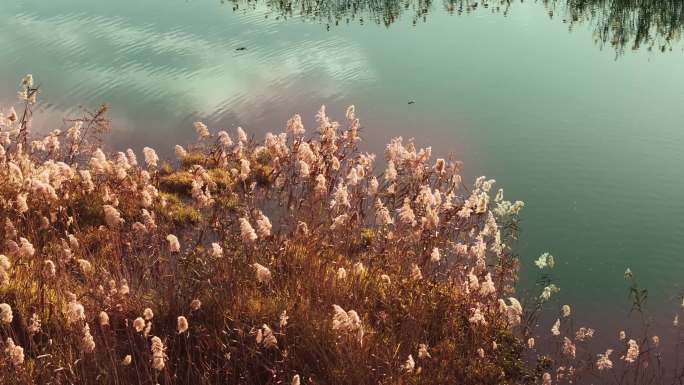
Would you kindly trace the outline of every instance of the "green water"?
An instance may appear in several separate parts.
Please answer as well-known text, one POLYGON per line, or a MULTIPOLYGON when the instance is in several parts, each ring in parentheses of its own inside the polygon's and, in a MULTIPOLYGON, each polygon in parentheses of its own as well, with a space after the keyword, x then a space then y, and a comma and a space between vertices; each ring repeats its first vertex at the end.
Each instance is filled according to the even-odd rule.
POLYGON ((420 145, 432 145, 435 153, 453 153, 465 162, 468 178, 483 174, 496 178, 509 197, 526 201, 519 250, 523 258, 523 287, 529 287, 535 276, 530 261, 546 250, 557 256, 556 282, 561 288, 560 301, 569 302, 588 319, 624 316, 626 299, 622 273, 629 266, 649 289, 651 305, 666 315, 673 312, 684 268, 684 151, 684 51, 676 38, 681 29, 681 4, 672 1, 630 2, 595 1, 546 4, 532 2, 472 7, 454 3, 387 2, 383 3, 297 3, 288 10, 287 4, 160 0, 103 2, 0 0, 0 50, 0 101, 8 104, 23 73, 34 73, 44 92, 37 127, 60 128, 61 118, 83 107, 109 103, 113 120, 112 145, 140 149, 145 143, 169 154, 173 144, 192 140, 191 122, 200 118, 216 128, 243 126, 257 134, 280 129, 293 112, 310 117, 321 103, 340 118, 347 104, 355 104, 363 123, 367 147, 377 153, 392 136, 416 137, 420 145))

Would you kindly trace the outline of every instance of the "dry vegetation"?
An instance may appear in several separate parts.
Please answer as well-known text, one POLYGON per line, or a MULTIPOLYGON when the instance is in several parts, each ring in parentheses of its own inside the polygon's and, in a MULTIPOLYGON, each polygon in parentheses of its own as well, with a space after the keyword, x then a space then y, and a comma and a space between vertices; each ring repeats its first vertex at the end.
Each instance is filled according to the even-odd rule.
MULTIPOLYGON (((508 245, 514 241, 521 202, 512 203, 491 191, 494 181, 480 178, 468 189, 459 178, 460 162, 431 158, 430 148, 417 149, 413 143, 395 139, 384 150, 386 169, 374 174, 375 156, 358 151, 359 122, 349 107, 344 127, 330 120, 321 108, 316 133, 307 136, 298 115, 289 120, 286 132, 256 142, 241 131, 211 133, 203 123, 194 124, 199 140, 187 149, 177 146, 174 165, 161 162, 152 148, 145 148, 141 162, 131 150, 105 155, 97 141, 107 123, 104 109, 68 122, 68 128, 36 139, 29 134, 31 111, 37 91, 30 76, 22 84, 23 112, 0 115, 0 367, 0 382, 24 384, 513 384, 573 380, 580 369, 591 372, 611 369, 580 346, 590 333, 570 329, 570 309, 564 307, 552 334, 558 337, 558 359, 536 352, 533 326, 540 306, 556 289, 548 285, 525 313, 513 293, 518 264, 508 245)), ((652 360, 650 353, 634 354, 632 342, 623 341, 620 348, 628 378, 619 383, 642 383, 641 363, 652 360)), ((553 258, 545 255, 538 262, 541 268, 552 267, 553 258)))

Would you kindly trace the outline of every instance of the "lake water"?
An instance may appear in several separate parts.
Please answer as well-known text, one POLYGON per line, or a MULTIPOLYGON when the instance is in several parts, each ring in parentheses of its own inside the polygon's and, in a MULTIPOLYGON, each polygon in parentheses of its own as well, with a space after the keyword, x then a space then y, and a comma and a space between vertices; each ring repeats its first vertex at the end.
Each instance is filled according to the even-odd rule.
POLYGON ((524 263, 522 287, 529 287, 535 276, 531 261, 547 249, 559 260, 554 279, 561 288, 560 301, 569 302, 590 322, 617 324, 628 311, 623 273, 628 266, 649 290, 649 300, 657 313, 670 317, 676 308, 684 269, 684 53, 677 37, 681 31, 682 3, 674 1, 652 1, 640 8, 619 9, 609 0, 578 2, 515 2, 507 6, 408 1, 379 3, 347 2, 289 3, 285 2, 234 3, 215 0, 71 1, 0 0, 0 103, 13 100, 19 79, 26 73, 34 74, 44 93, 37 124, 59 129, 62 118, 82 107, 109 103, 113 122, 112 144, 140 149, 145 143, 169 154, 173 144, 189 142, 194 136, 191 123, 200 118, 215 128, 244 127, 258 135, 281 128, 292 113, 302 113, 311 125, 314 111, 323 103, 339 118, 348 104, 355 104, 365 129, 366 146, 377 153, 392 136, 416 137, 420 145, 432 145, 436 153, 452 152, 465 162, 469 178, 483 174, 496 178, 509 197, 526 201, 519 249, 524 263), (641 48, 632 50, 636 38, 641 48))

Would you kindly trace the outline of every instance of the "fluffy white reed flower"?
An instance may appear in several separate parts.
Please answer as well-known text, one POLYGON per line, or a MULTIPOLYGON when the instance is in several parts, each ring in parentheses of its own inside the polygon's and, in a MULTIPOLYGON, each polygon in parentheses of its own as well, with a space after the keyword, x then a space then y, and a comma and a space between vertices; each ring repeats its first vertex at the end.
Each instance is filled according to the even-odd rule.
POLYGON ((628 342, 628 349, 624 359, 626 362, 631 363, 635 362, 638 359, 639 355, 639 347, 636 341, 632 339, 631 338, 628 342))
POLYGON ((481 325, 486 326, 487 322, 479 307, 475 308, 471 308, 472 315, 469 319, 469 322, 475 325, 481 325))
POLYGON ((266 217, 260 210, 257 214, 256 225, 257 228, 256 231, 259 237, 265 238, 271 235, 272 225, 268 217, 266 217))
POLYGON ((411 269, 411 279, 416 280, 420 280, 423 278, 421 270, 416 264, 412 264, 411 269))
POLYGON ((198 299, 193 299, 190 304, 190 309, 193 311, 197 311, 201 308, 202 304, 202 302, 198 299))
POLYGON ((391 285, 391 280, 390 276, 386 274, 382 274, 380 278, 381 278, 381 282, 386 285, 391 285))
POLYGON ((89 325, 86 323, 83 329, 83 337, 81 343, 81 347, 84 353, 92 353, 95 349, 95 342, 93 336, 91 335, 89 325))
POLYGON ((233 141, 232 140, 227 132, 222 130, 218 132, 218 139, 220 144, 224 147, 228 147, 233 145, 233 141))
POLYGON ((0 287, 9 283, 9 276, 8 272, 10 269, 11 265, 8 258, 4 255, 0 254, 0 287))
POLYGON ((368 185, 368 193, 369 195, 373 195, 377 194, 379 186, 378 178, 374 176, 369 180, 368 185))
POLYGON ((326 194, 328 190, 327 189, 326 179, 324 175, 322 174, 318 174, 315 179, 316 183, 314 187, 314 193, 318 196, 322 196, 326 194))
POLYGON ((67 312, 66 314, 68 323, 71 324, 78 322, 85 319, 85 313, 83 305, 76 300, 74 296, 67 305, 67 312))
POLYGON ((337 270, 337 274, 336 275, 338 280, 345 280, 347 276, 347 270, 342 267, 341 267, 337 270))
POLYGON ((117 228, 125 222, 120 213, 116 208, 110 205, 105 205, 103 206, 105 217, 105 221, 109 227, 113 228, 117 228))
POLYGON ((132 360, 132 356, 130 354, 128 355, 127 355, 123 358, 122 363, 123 366, 127 366, 131 364, 132 360))
POLYGON ((481 283, 480 288, 480 294, 483 296, 488 296, 496 293, 496 289, 491 277, 491 273, 487 273, 485 277, 485 280, 481 283))
POLYGON ((441 260, 441 256, 439 248, 435 247, 434 247, 430 255, 431 257, 431 261, 437 263, 435 262, 439 262, 441 260))
POLYGON ((560 291, 560 290, 556 285, 552 284, 550 284, 544 288, 540 297, 543 301, 549 300, 552 295, 560 291))
POLYGON ((380 226, 385 226, 393 224, 393 220, 388 209, 384 205, 380 199, 381 198, 377 198, 375 204, 375 215, 376 223, 380 226))
POLYGON ((98 316, 100 326, 107 326, 110 324, 110 320, 108 315, 105 311, 101 311, 98 316))
POLYGON ((144 320, 148 321, 154 318, 154 312, 149 308, 145 308, 143 312, 143 316, 144 320))
POLYGON ((354 335, 355 334, 356 340, 361 344, 363 340, 364 330, 361 320, 356 311, 352 310, 345 312, 344 309, 337 305, 333 305, 333 316, 332 329, 336 331, 354 335))
POLYGON ((389 161, 387 167, 387 168, 384 173, 384 177, 386 181, 391 182, 395 181, 397 177, 397 172, 394 161, 389 161))
POLYGON ((257 344, 262 345, 267 348, 272 348, 277 347, 277 340, 271 328, 267 324, 263 324, 261 328, 257 331, 256 340, 257 344))
POLYGON ((562 316, 565 318, 569 317, 571 313, 571 309, 569 305, 565 304, 567 305, 563 305, 561 309, 562 316))
POLYGON ((248 139, 246 134, 242 127, 237 127, 238 140, 243 143, 247 142, 248 139))
POLYGON ((333 218, 333 222, 330 227, 331 230, 334 230, 344 225, 344 224, 347 220, 349 216, 346 214, 342 214, 333 218))
POLYGON ((122 283, 119 289, 119 293, 122 295, 128 295, 130 291, 130 289, 125 278, 124 280, 123 278, 122 283))
POLYGON ((349 199, 349 194, 346 186, 341 180, 335 190, 333 194, 333 198, 330 205, 331 209, 342 208, 350 208, 351 206, 349 199))
POLYGON ((68 234, 67 236, 69 243, 70 247, 75 250, 79 249, 80 246, 77 237, 72 234, 68 234))
POLYGON ((159 159, 157 155, 155 150, 149 147, 144 147, 143 150, 145 161, 148 167, 157 167, 159 159))
POLYGON ((29 208, 27 203, 28 193, 22 193, 17 195, 16 200, 16 209, 20 212, 18 213, 23 213, 28 212, 29 208))
POLYGON ((43 262, 43 268, 42 273, 43 277, 48 278, 52 278, 56 276, 56 267, 55 263, 51 260, 48 259, 43 262))
POLYGON ((245 159, 240 159, 240 171, 239 176, 242 181, 244 181, 248 178, 251 171, 250 167, 250 163, 249 160, 245 159))
POLYGON ((7 270, 8 270, 11 268, 11 264, 8 258, 4 255, 0 254, 0 269, 7 270))
POLYGON ((111 169, 111 163, 107 162, 106 157, 103 151, 98 148, 93 154, 89 162, 90 170, 96 174, 101 174, 105 173, 111 169))
POLYGON ((399 219, 404 225, 413 226, 416 224, 415 215, 410 205, 410 199, 405 196, 402 207, 397 210, 399 215, 399 219))
POLYGON ((477 349, 478 356, 481 358, 484 358, 485 357, 485 353, 484 349, 480 347, 480 348, 477 349))
POLYGON ((187 331, 189 326, 188 323, 187 318, 183 316, 178 316, 177 319, 177 330, 179 334, 183 333, 187 331))
POLYGON ((575 358, 576 354, 576 347, 568 337, 564 337, 563 348, 563 353, 568 356, 574 358, 575 358))
POLYGON ((520 324, 523 312, 522 307, 520 303, 517 299, 513 297, 509 297, 509 301, 512 302, 510 306, 505 305, 504 301, 505 310, 508 320, 509 324, 512 326, 516 326, 520 324))
POLYGON ((22 347, 15 344, 12 338, 7 338, 6 342, 7 348, 6 346, 5 351, 9 357, 9 361, 16 367, 21 366, 24 362, 24 351, 22 347))
POLYGON ((551 331, 552 335, 556 336, 560 335, 560 319, 557 319, 553 325, 551 329, 551 331))
POLYGON ((179 145, 175 145, 175 153, 176 157, 180 160, 182 160, 187 156, 187 152, 183 147, 179 145))
POLYGON ((531 337, 530 337, 527 342, 527 345, 529 349, 533 349, 535 345, 535 339, 531 337))
POLYGON ((301 160, 300 160, 298 161, 297 162, 297 170, 296 168, 297 173, 300 177, 305 179, 310 177, 310 169, 309 165, 305 162, 301 160))
POLYGON ((35 249, 33 245, 25 238, 21 237, 20 240, 20 244, 18 252, 19 256, 23 258, 33 257, 35 253, 35 249))
POLYGON ((419 344, 418 357, 421 359, 430 358, 431 356, 428 350, 428 348, 427 344, 419 344))
POLYGON ((580 327, 577 331, 575 335, 575 339, 578 341, 584 341, 584 340, 592 338, 594 334, 594 329, 584 327, 580 327))
POLYGON ((90 274, 92 271, 92 264, 88 261, 84 259, 77 259, 77 264, 78 262, 79 267, 84 274, 90 274))
POLYGON ((280 330, 282 334, 285 327, 286 327, 288 323, 289 317, 286 310, 285 311, 284 309, 279 318, 279 330, 280 330))
POLYGON ((248 244, 252 244, 257 239, 257 235, 255 231, 249 222, 246 218, 239 218, 240 226, 241 237, 244 243, 248 244))
POLYGON ((297 373, 297 375, 294 375, 292 381, 291 380, 291 385, 300 385, 301 383, 300 377, 297 373))
POLYGON ((180 245, 178 239, 175 235, 171 234, 168 234, 166 238, 168 242, 169 246, 169 251, 172 252, 180 252, 180 245))
POLYGON ((596 362, 597 369, 600 371, 613 368, 613 363, 609 358, 613 351, 612 349, 607 349, 605 353, 603 354, 598 354, 598 358, 596 362))
POLYGON ((68 139, 76 146, 81 136, 81 130, 83 123, 83 121, 78 121, 73 124, 68 130, 67 128, 67 139, 68 139))
POLYGON ((215 258, 219 258, 223 256, 223 250, 221 246, 217 243, 212 243, 211 248, 211 255, 215 258))
POLYGON ((468 282, 467 280, 468 286, 469 290, 478 290, 480 285, 479 282, 478 278, 473 272, 471 268, 471 271, 467 274, 468 282))
POLYGON ((10 305, 6 303, 1 303, 0 306, 0 322, 1 322, 5 324, 9 324, 12 322, 13 318, 13 314, 12 309, 10 305))
POLYGON ((137 166, 138 164, 136 153, 131 149, 130 148, 126 150, 126 154, 128 159, 128 162, 130 166, 137 166))
POLYGON ((194 123, 194 127, 197 135, 200 140, 210 135, 208 128, 204 123, 198 121, 194 123))
POLYGON ((156 336, 151 339, 152 364, 153 368, 159 371, 163 370, 165 366, 165 348, 160 338, 156 336))
POLYGON ((411 354, 410 353, 406 361, 403 366, 403 370, 408 373, 413 373, 415 369, 415 362, 411 354))
POLYGON ((351 168, 347 176, 347 181, 348 185, 352 186, 356 186, 359 182, 361 178, 359 176, 356 168, 351 168))
POLYGON ((305 131, 305 129, 303 125, 301 117, 299 114, 296 114, 290 118, 287 123, 287 131, 289 132, 294 136, 300 136, 304 135, 305 131))
POLYGON ((143 331, 145 327, 145 320, 141 317, 137 317, 133 322, 133 328, 139 333, 143 331))
POLYGON ((272 279, 272 275, 270 270, 264 266, 258 263, 254 263, 252 266, 255 268, 256 272, 256 278, 259 283, 268 283, 272 279))
POLYGON ((551 254, 547 253, 543 253, 534 263, 539 269, 543 269, 547 267, 549 268, 553 268, 555 266, 555 262, 554 258, 551 254))
POLYGON ((552 385, 552 378, 550 373, 546 372, 545 372, 542 377, 542 385, 552 385))

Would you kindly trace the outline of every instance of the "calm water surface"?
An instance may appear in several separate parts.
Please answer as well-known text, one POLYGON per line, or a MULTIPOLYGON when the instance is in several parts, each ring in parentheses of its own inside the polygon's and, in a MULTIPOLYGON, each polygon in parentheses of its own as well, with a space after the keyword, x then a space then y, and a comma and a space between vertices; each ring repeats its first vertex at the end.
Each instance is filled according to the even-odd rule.
POLYGON ((559 2, 553 9, 547 4, 533 2, 459 10, 459 4, 400 3, 390 10, 355 5, 356 15, 328 10, 301 16, 297 5, 291 13, 279 3, 223 4, 216 0, 191 1, 159 0, 102 2, 77 0, 63 1, 0 0, 0 101, 6 103, 14 99, 14 89, 23 73, 33 73, 43 89, 43 101, 39 122, 58 129, 62 118, 81 106, 94 107, 105 102, 111 105, 113 124, 112 144, 140 149, 144 143, 169 152, 173 144, 192 141, 191 122, 200 118, 216 128, 245 127, 258 135, 281 128, 292 112, 311 117, 321 103, 339 118, 348 104, 355 104, 364 125, 367 146, 378 153, 392 136, 416 137, 420 145, 432 145, 437 154, 452 152, 465 161, 469 178, 482 174, 496 178, 509 197, 526 201, 519 251, 524 258, 523 287, 529 287, 535 278, 530 261, 547 249, 560 261, 554 277, 561 289, 560 301, 575 303, 575 310, 589 321, 616 322, 627 313, 623 271, 629 266, 650 291, 650 301, 660 315, 674 312, 684 269, 684 52, 676 37, 681 28, 677 18, 657 17, 665 36, 646 36, 639 28, 651 21, 618 9, 628 22, 621 26, 601 9, 610 8, 610 0, 595 1, 597 8, 577 9, 559 2), (635 39, 642 47, 632 51, 635 39))

